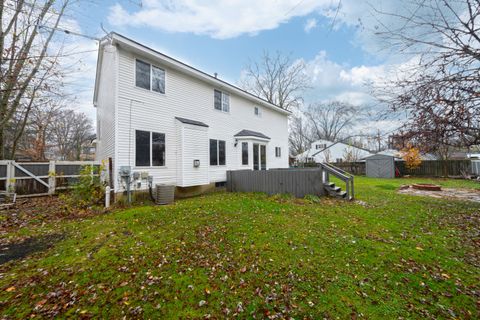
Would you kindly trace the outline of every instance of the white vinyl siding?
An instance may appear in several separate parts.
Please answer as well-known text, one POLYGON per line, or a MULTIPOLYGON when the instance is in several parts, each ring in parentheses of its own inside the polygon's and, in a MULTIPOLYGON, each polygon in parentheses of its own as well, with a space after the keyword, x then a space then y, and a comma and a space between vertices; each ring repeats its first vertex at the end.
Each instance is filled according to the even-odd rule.
POLYGON ((116 105, 115 107, 117 84, 117 79, 118 57, 116 47, 109 45, 105 47, 105 48, 102 54, 103 63, 100 71, 97 102, 96 110, 97 116, 97 143, 95 157, 97 161, 106 160, 109 158, 115 159, 115 129, 116 125, 115 121, 116 117, 116 105))
MULTIPOLYGON (((165 133, 165 166, 158 167, 138 168, 147 172, 154 177, 154 184, 163 183, 187 186, 226 181, 226 171, 253 167, 253 156, 250 148, 248 166, 242 166, 241 155, 241 143, 235 144, 235 134, 245 129, 261 132, 271 138, 267 146, 267 168, 288 168, 288 157, 283 153, 281 158, 273 157, 275 146, 280 146, 286 151, 288 147, 288 119, 286 115, 267 108, 262 108, 263 118, 259 120, 252 111, 252 101, 230 93, 229 98, 229 113, 214 110, 214 87, 206 82, 174 69, 165 67, 165 72, 168 77, 168 94, 162 95, 135 86, 135 63, 137 58, 151 65, 165 65, 160 61, 154 61, 119 48, 119 71, 116 109, 118 121, 115 125, 117 145, 116 150, 118 157, 113 171, 116 175, 120 166, 131 166, 135 170, 135 130, 165 133), (188 152, 187 142, 195 139, 194 131, 181 136, 182 127, 174 117, 180 117, 203 122, 209 126, 202 133, 202 142, 197 140, 200 154, 202 173, 194 172, 193 165, 194 155, 188 152), (209 166, 209 139, 225 141, 225 165, 209 166)), ((119 180, 115 178, 115 187, 117 192, 121 191, 119 180)), ((103 126, 102 137, 106 134, 103 126)))

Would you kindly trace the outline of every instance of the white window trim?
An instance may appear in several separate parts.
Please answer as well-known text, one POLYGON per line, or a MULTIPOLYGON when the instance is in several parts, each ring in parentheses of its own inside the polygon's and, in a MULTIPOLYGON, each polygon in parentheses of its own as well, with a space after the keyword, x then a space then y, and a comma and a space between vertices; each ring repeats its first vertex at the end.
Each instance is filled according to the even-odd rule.
POLYGON ((281 147, 277 146, 276 148, 275 146, 275 157, 277 158, 281 158, 281 147), (278 153, 277 155, 277 151, 278 149, 278 153))
POLYGON ((213 103, 213 109, 216 111, 221 112, 225 114, 230 114, 231 106, 231 97, 230 93, 227 92, 217 88, 214 88, 214 93, 213 98, 214 96, 213 103), (219 91, 221 94, 221 110, 215 108, 215 91, 219 91), (224 99, 224 95, 226 95, 229 97, 228 110, 229 111, 225 111, 223 108, 224 99))
POLYGON ((135 143, 134 142, 133 149, 133 161, 134 163, 133 168, 136 169, 148 169, 146 168, 156 169, 167 168, 166 164, 167 162, 167 148, 166 143, 167 137, 165 133, 154 131, 142 129, 133 129, 133 135, 135 143), (149 132, 150 134, 150 165, 148 166, 137 166, 136 163, 136 150, 137 152, 136 143, 136 131, 140 131, 149 132), (165 148, 164 165, 162 166, 154 166, 152 165, 153 161, 152 144, 152 140, 153 132, 161 134, 164 134, 165 138, 165 148))
POLYGON ((133 71, 134 77, 133 86, 138 89, 158 94, 161 96, 166 96, 167 88, 167 72, 165 68, 159 66, 138 58, 134 58, 133 71), (136 64, 137 60, 142 61, 140 62, 146 63, 150 65, 150 89, 146 89, 138 86, 136 84, 136 64), (152 68, 153 66, 164 71, 165 75, 164 80, 165 85, 164 86, 165 88, 164 93, 159 92, 152 90, 152 77, 153 73, 152 68))
MULTIPOLYGON (((227 141, 225 140, 213 138, 209 138, 209 146, 208 144, 209 152, 209 160, 208 162, 210 167, 226 167, 227 165, 227 141), (214 140, 217 141, 217 164, 215 165, 210 164, 210 140, 214 140), (221 165, 220 164, 220 157, 219 142, 221 141, 225 142, 225 164, 221 165)), ((216 110, 219 111, 221 110, 216 110)))

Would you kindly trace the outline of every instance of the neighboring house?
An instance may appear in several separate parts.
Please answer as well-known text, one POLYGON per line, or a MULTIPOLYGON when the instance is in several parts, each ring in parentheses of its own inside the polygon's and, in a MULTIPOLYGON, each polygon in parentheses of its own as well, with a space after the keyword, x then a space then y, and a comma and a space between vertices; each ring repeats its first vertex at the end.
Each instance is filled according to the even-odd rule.
MULTIPOLYGON (((226 170, 288 168, 288 120, 289 112, 217 78, 116 33, 111 33, 100 42, 94 96, 94 104, 97 109, 97 125, 96 160, 111 158, 113 162, 114 186, 116 192, 124 190, 119 175, 120 167, 129 166, 134 171, 153 176, 153 184, 165 183, 183 187, 210 185, 226 182, 226 170)), ((146 188, 146 180, 134 187, 146 188)))
MULTIPOLYGON (((399 150, 392 149, 388 149, 377 153, 376 154, 391 156, 393 156, 395 159, 396 160, 402 161, 403 159, 403 152, 399 150)), ((433 154, 429 153, 421 153, 420 155, 420 159, 424 161, 431 160, 438 160, 439 158, 433 154)))
POLYGON ((333 142, 326 140, 317 140, 311 144, 311 148, 300 154, 296 158, 298 162, 313 162, 317 163, 328 162, 343 162, 347 161, 350 162, 357 161, 372 154, 367 150, 349 145, 342 142, 333 142))

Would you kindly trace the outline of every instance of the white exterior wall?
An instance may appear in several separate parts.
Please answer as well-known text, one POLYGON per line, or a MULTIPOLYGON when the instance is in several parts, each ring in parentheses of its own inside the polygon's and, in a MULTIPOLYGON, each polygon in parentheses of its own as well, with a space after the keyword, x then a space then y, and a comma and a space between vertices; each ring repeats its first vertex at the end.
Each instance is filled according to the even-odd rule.
POLYGON ((96 160, 104 160, 110 157, 114 160, 115 158, 115 115, 116 95, 117 65, 118 59, 116 46, 106 45, 104 51, 101 53, 103 62, 101 66, 98 89, 98 93, 96 109, 97 115, 97 133, 96 160))
MULTIPOLYGON (((136 55, 118 47, 118 87, 116 101, 116 120, 115 124, 116 140, 116 160, 114 164, 115 190, 120 191, 118 172, 120 166, 131 166, 134 171, 148 171, 154 178, 154 183, 165 183, 178 184, 179 180, 178 175, 185 171, 187 167, 178 162, 178 155, 181 151, 181 143, 179 135, 179 125, 175 117, 180 117, 203 122, 208 125, 208 139, 226 140, 226 166, 210 166, 208 160, 208 183, 226 181, 226 170, 253 169, 253 144, 249 140, 249 166, 241 166, 241 142, 235 148, 235 134, 244 129, 261 132, 271 138, 267 146, 267 168, 288 168, 288 116, 259 105, 228 90, 228 86, 217 87, 173 69, 167 67, 160 62, 136 55), (135 130, 143 130, 164 133, 166 146, 165 167, 135 167, 135 130), (149 91, 135 86, 135 57, 166 70, 165 94, 149 91), (214 109, 214 88, 230 93, 230 113, 225 113, 214 109), (275 158, 275 147, 281 147, 282 153, 280 158, 275 158), (261 117, 254 115, 254 105, 261 108, 261 117)), ((209 154, 208 142, 204 147, 205 153, 209 154)), ((102 151, 99 155, 100 159, 106 152, 102 151)), ((192 165, 192 159, 184 159, 192 165)), ((114 73, 111 69, 104 72, 114 73)))

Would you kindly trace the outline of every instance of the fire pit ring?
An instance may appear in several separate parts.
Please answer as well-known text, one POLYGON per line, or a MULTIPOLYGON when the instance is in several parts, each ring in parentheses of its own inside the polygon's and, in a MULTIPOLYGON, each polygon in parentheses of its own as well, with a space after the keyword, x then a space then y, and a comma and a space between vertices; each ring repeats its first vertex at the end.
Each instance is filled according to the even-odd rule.
POLYGON ((440 191, 442 190, 440 185, 430 184, 413 184, 412 187, 414 189, 420 190, 433 191, 440 191))

